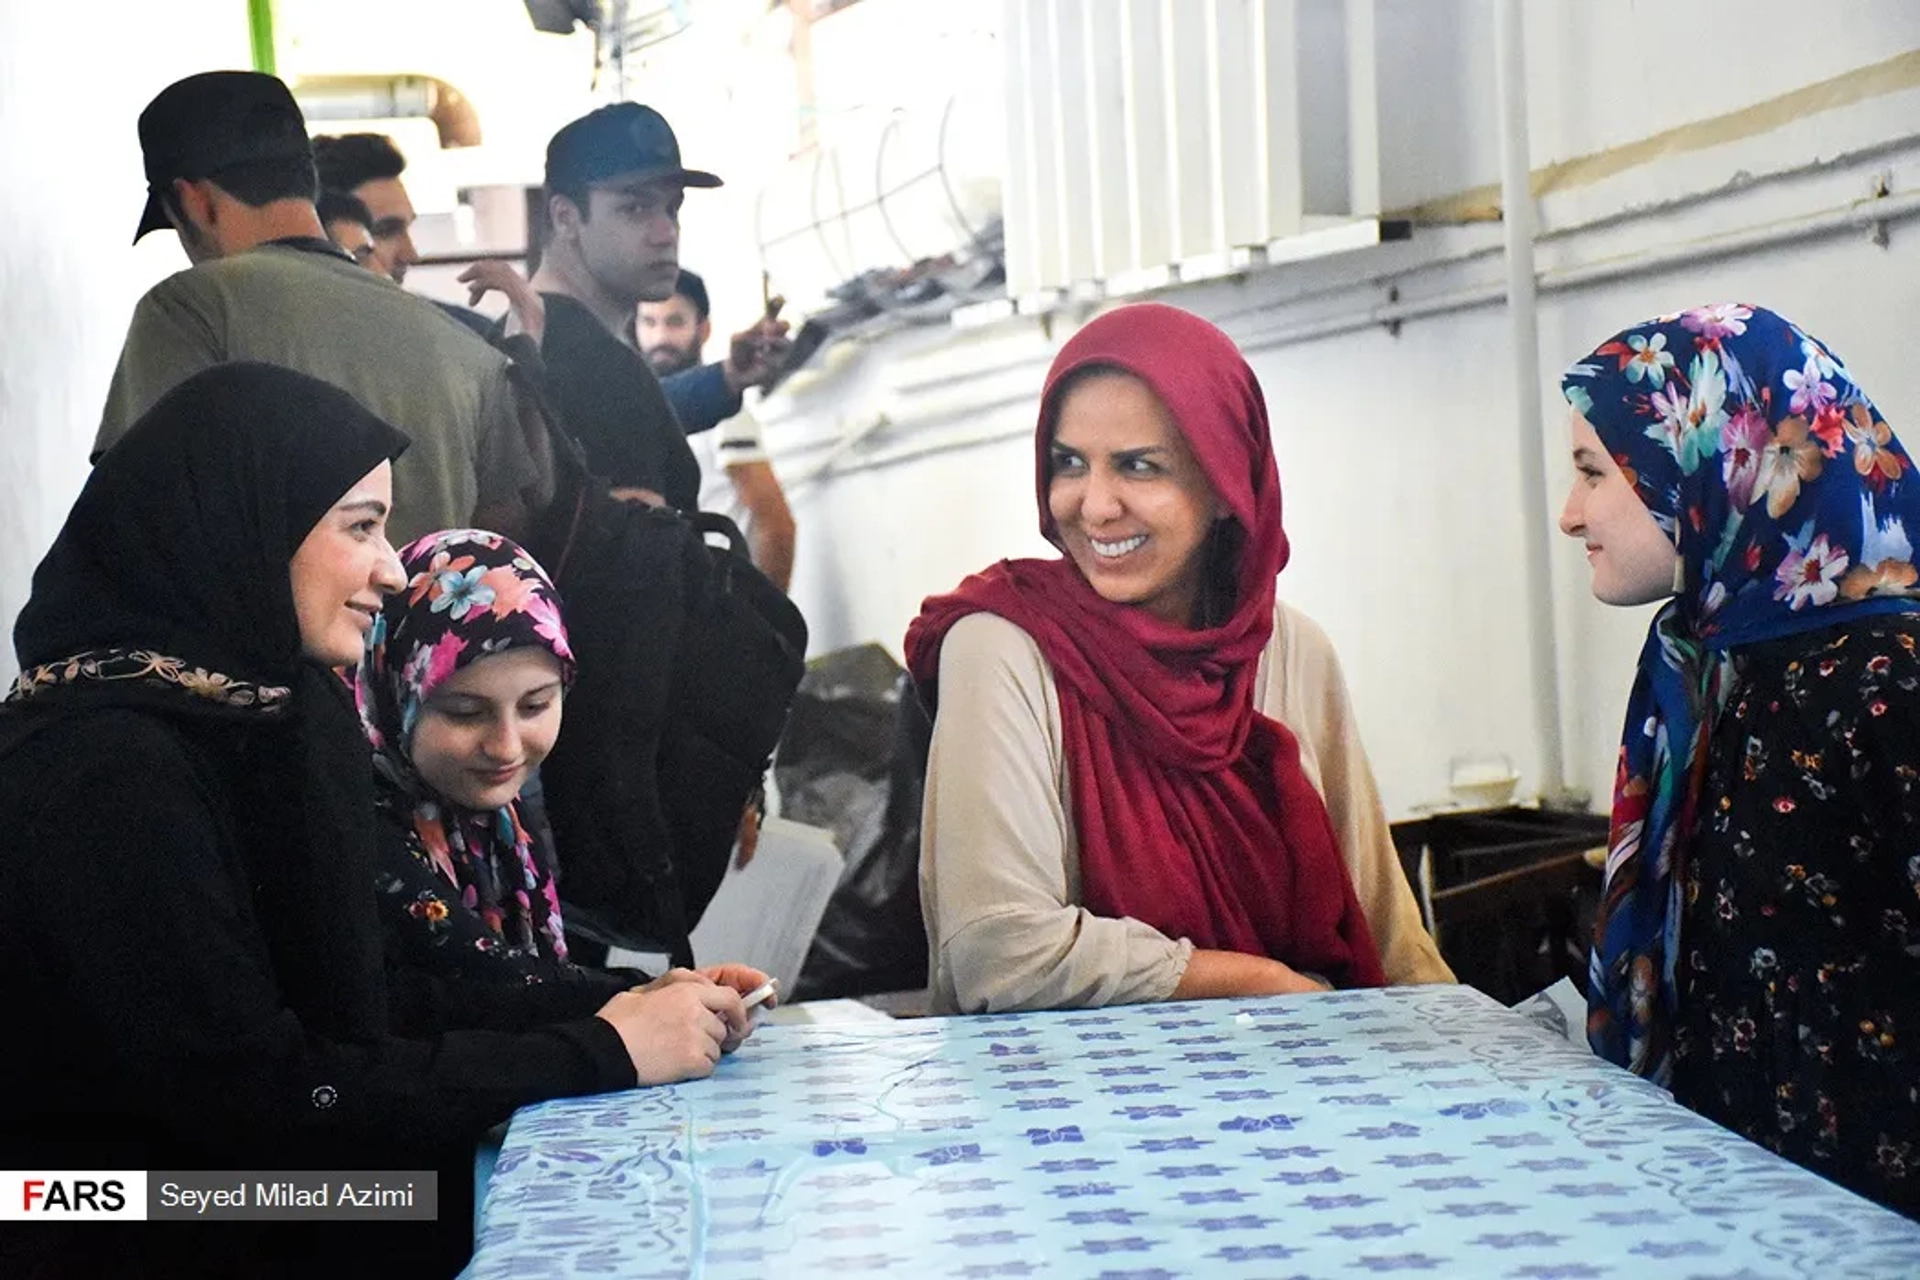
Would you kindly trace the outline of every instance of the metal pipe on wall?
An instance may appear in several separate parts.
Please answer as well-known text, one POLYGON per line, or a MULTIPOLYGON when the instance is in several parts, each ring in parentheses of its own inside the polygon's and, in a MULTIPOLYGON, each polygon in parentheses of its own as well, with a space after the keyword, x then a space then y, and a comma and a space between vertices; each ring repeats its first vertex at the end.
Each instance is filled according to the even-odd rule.
MULTIPOLYGON (((1920 217, 1920 194, 1857 201, 1809 215, 1583 265, 1549 270, 1536 275, 1535 296, 1555 294, 1659 273, 1920 217)), ((1335 317, 1247 334, 1229 323, 1228 330, 1244 353, 1253 354, 1501 304, 1507 299, 1505 284, 1488 284, 1411 301, 1382 304, 1335 317)), ((851 450, 840 446, 861 444, 881 426, 905 437, 935 422, 950 422, 964 411, 944 410, 937 415, 870 421, 849 429, 848 436, 812 447, 834 452, 834 466, 807 472, 807 481, 908 463, 922 456, 995 443, 1031 433, 1031 423, 943 439, 923 450, 907 446, 879 457, 847 460, 851 450)), ((1031 403, 1037 395, 1038 379, 1052 357, 1031 361, 1036 371, 1035 391, 1019 397, 990 396, 968 406, 964 414, 983 414, 1017 403, 1031 403)), ((763 421, 776 424, 781 418, 769 415, 763 421)))
POLYGON ((331 127, 338 122, 418 118, 425 117, 435 125, 442 148, 478 146, 483 138, 475 104, 454 86, 436 77, 412 75, 320 75, 300 77, 291 87, 305 119, 331 127))
MULTIPOLYGON (((1658 250, 1636 252, 1576 266, 1550 269, 1536 275, 1536 295, 1557 293, 1703 264, 1920 216, 1920 194, 1862 199, 1808 215, 1683 242, 1658 250)), ((1384 303, 1345 315, 1236 336, 1243 351, 1256 353, 1503 303, 1507 287, 1491 283, 1411 301, 1384 303)))
POLYGON ((1527 638, 1540 764, 1537 792, 1549 808, 1564 799, 1566 788, 1563 733, 1558 684, 1559 672, 1548 542, 1552 535, 1546 503, 1545 431, 1539 385, 1540 368, 1533 241, 1535 222, 1527 114, 1526 65, 1521 0, 1495 0, 1495 47, 1500 115, 1500 143, 1507 302, 1512 341, 1513 385, 1524 536, 1521 549, 1526 587, 1527 638))
MULTIPOLYGON (((1920 194, 1863 198, 1809 214, 1576 265, 1551 268, 1535 273, 1536 298, 1784 247, 1848 231, 1868 229, 1920 217, 1920 194)), ((1272 328, 1249 329, 1242 323, 1298 302, 1380 289, 1412 277, 1465 268, 1503 250, 1497 245, 1425 261, 1365 281, 1347 281, 1287 297, 1278 303, 1265 300, 1237 311, 1207 313, 1233 336, 1244 353, 1253 354, 1503 304, 1508 296, 1505 283, 1490 283, 1421 298, 1380 303, 1333 316, 1272 328)), ((835 465, 823 470, 840 473, 909 461, 920 455, 911 449, 890 453, 876 463, 864 458, 840 465, 851 450, 840 445, 863 442, 873 429, 865 423, 840 441, 821 441, 804 448, 802 452, 834 451, 835 465)), ((1535 241, 1568 237, 1630 219, 1640 220, 1701 202, 1698 196, 1668 203, 1640 206, 1629 212, 1536 234, 1535 241)), ((919 413, 887 423, 900 436, 910 435, 933 421, 946 422, 964 413, 985 413, 1004 407, 1006 397, 991 395, 969 403, 964 411, 944 410, 932 415, 919 413)), ((981 379, 985 371, 974 369, 893 388, 906 401, 933 386, 947 389, 981 379)), ((1052 359, 1052 350, 993 368, 995 376, 1031 366, 1036 385, 1052 359)), ((927 452, 946 452, 969 443, 994 443, 1006 437, 1007 432, 995 431, 956 444, 944 439, 927 452)), ((1782 175, 1806 174, 1827 166, 1815 165, 1780 171, 1782 175)))

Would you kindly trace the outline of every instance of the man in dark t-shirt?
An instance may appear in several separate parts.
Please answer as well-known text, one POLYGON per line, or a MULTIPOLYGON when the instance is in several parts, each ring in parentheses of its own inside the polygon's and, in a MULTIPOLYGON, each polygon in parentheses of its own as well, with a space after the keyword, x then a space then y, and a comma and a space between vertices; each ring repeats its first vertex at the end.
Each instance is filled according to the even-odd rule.
POLYGON ((696 509, 700 482, 699 465, 656 377, 638 353, 607 329, 586 306, 567 294, 543 290, 545 324, 541 354, 560 419, 582 448, 591 470, 611 483, 616 494, 687 511, 696 509))
POLYGON ((637 347, 633 331, 638 303, 671 297, 678 275, 678 218, 685 187, 719 187, 719 177, 682 166, 677 140, 664 118, 650 108, 630 101, 598 109, 564 126, 550 141, 546 161, 547 210, 551 234, 533 281, 546 307, 541 351, 561 418, 585 451, 589 465, 621 494, 693 511, 700 483, 699 467, 655 375, 637 347))

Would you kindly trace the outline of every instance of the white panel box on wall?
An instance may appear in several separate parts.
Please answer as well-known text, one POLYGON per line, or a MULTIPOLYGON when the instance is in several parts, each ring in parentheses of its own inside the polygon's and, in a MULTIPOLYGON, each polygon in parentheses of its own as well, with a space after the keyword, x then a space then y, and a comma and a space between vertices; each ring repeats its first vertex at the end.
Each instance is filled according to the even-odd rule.
POLYGON ((1006 194, 1008 289, 1013 298, 1124 293, 1262 261, 1291 256, 1281 243, 1334 221, 1377 218, 1380 196, 1374 0, 1006 0, 1008 175, 1006 194))

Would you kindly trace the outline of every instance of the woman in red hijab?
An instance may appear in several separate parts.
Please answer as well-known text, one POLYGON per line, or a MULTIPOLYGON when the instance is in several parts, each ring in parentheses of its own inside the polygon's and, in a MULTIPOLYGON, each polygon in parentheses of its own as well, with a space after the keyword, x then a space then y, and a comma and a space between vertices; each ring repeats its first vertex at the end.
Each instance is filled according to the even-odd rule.
POLYGON ((1453 979, 1424 930, 1396 858, 1330 643, 1314 624, 1276 600, 1274 579, 1289 557, 1266 410, 1256 378, 1228 337, 1202 319, 1168 306, 1124 306, 1089 323, 1058 354, 1045 385, 1036 441, 1040 529, 1064 559, 1004 561, 927 603, 906 637, 909 668, 935 720, 927 783, 921 878, 935 1012, 983 1012, 1303 991, 1453 979))

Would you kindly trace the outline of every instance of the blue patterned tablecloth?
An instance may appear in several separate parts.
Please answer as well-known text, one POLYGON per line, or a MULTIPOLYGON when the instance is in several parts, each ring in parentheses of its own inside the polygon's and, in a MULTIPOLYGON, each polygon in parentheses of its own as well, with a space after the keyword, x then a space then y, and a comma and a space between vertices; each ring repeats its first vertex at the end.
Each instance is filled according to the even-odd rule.
POLYGON ((1437 1276, 1527 1280, 1920 1277, 1920 1225, 1873 1206, 1679 1108, 1661 1091, 1606 1065, 1465 987, 1433 987, 982 1018, 763 1028, 708 1081, 536 1105, 514 1118, 490 1186, 472 1275, 479 1280, 568 1276, 737 1278, 835 1276, 1151 1278, 1437 1276))

